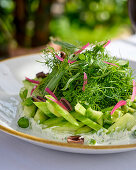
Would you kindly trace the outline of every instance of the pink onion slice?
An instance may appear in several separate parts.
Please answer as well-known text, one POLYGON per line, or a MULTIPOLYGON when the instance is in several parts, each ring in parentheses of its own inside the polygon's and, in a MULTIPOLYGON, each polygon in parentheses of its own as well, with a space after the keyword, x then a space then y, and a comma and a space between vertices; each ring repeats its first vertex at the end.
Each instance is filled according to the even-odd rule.
POLYGON ((58 58, 60 61, 64 61, 64 59, 55 54, 56 58, 58 58))
POLYGON ((82 53, 82 49, 83 50, 89 46, 90 45, 89 42, 85 45, 79 50, 73 53, 76 55, 80 53, 81 51, 82 53))
POLYGON ((87 83, 87 75, 84 71, 84 81, 83 85, 82 90, 85 91, 85 86, 87 83))
POLYGON ((112 65, 118 67, 116 64, 111 63, 104 61, 103 60, 104 63, 112 65))
POLYGON ((50 98, 46 96, 46 98, 47 98, 52 101, 56 103, 62 107, 63 109, 67 110, 67 108, 61 103, 57 100, 50 98))
POLYGON ((128 103, 126 101, 122 100, 118 102, 113 109, 110 114, 112 115, 116 110, 117 109, 121 106, 126 105, 128 103))
POLYGON ((35 85, 31 91, 31 97, 32 95, 32 94, 37 87, 37 85, 35 85))
POLYGON ((104 48, 109 45, 111 41, 110 40, 103 46, 104 48))
POLYGON ((136 83, 134 79, 133 81, 133 90, 132 94, 131 101, 134 101, 136 94, 136 83))
MULTIPOLYGON (((57 59, 58 58, 60 61, 64 61, 65 60, 57 55, 55 55, 57 59)), ((68 63, 72 63, 71 64, 77 61, 74 61, 68 60, 68 63)))
POLYGON ((68 63, 72 63, 71 64, 77 61, 75 59, 74 61, 68 60, 68 63))
POLYGON ((32 83, 37 84, 41 83, 40 82, 35 80, 30 79, 27 77, 25 77, 25 79, 32 83))
POLYGON ((45 91, 48 93, 57 100, 58 100, 54 93, 48 88, 45 88, 45 91))

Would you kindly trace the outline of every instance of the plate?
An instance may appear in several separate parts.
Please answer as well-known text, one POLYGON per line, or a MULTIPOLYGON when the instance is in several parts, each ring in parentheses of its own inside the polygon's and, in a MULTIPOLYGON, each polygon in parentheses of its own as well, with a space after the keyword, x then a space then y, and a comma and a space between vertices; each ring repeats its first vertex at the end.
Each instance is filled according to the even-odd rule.
MULTIPOLYGON (((41 71, 44 69, 45 72, 48 71, 46 67, 42 64, 35 61, 35 60, 39 60, 40 56, 40 54, 34 54, 32 55, 21 56, 19 57, 10 59, 2 61, 0 64, 0 130, 11 135, 31 143, 48 148, 63 151, 76 153, 95 154, 114 153, 119 152, 123 152, 132 150, 136 149, 136 142, 129 140, 131 141, 126 141, 126 143, 122 145, 99 145, 93 146, 74 144, 70 144, 47 139, 43 138, 37 134, 35 134, 31 132, 26 132, 25 130, 21 130, 21 128, 18 128, 16 124, 16 118, 18 111, 18 107, 20 100, 18 95, 19 91, 22 86, 22 80, 23 80, 25 76, 27 77, 33 78, 37 72, 41 71)), ((134 59, 130 61, 130 65, 134 68, 136 64, 136 59, 134 59)))

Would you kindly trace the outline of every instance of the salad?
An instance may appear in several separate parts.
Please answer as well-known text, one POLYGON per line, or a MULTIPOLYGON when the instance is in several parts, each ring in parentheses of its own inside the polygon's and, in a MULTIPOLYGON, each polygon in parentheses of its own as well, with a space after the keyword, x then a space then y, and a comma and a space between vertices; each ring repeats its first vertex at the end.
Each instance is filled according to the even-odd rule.
POLYGON ((136 132, 135 128, 136 124, 136 84, 133 78, 133 71, 129 66, 129 61, 120 60, 115 57, 111 57, 108 53, 105 48, 111 41, 97 43, 92 45, 88 43, 82 47, 63 42, 54 39, 53 42, 61 46, 61 51, 57 52, 51 47, 47 47, 43 52, 43 63, 47 66, 49 71, 48 73, 40 72, 32 79, 26 77, 23 81, 24 87, 22 87, 20 91, 21 104, 23 110, 18 121, 18 126, 22 128, 30 128, 33 121, 44 130, 45 129, 51 129, 50 133, 54 132, 57 134, 63 133, 66 142, 84 144, 87 135, 88 139, 86 143, 93 145, 99 143, 97 138, 101 137, 104 142, 104 137, 108 135, 108 138, 118 136, 119 133, 124 133, 131 136, 135 136, 136 132))

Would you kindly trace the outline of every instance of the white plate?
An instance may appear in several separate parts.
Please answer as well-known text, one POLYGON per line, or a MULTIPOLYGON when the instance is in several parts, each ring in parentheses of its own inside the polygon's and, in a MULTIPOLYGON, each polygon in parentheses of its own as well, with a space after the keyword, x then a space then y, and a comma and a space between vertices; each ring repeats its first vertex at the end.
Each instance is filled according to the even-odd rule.
MULTIPOLYGON (((131 142, 124 145, 107 145, 95 146, 81 145, 77 145, 53 141, 42 138, 41 138, 37 135, 31 134, 33 133, 26 134, 25 131, 21 132, 20 131, 17 127, 15 122, 14 121, 15 118, 17 113, 17 106, 19 103, 19 91, 22 85, 21 83, 25 76, 32 77, 34 77, 37 72, 42 71, 44 67, 44 71, 47 69, 41 64, 35 61, 35 60, 39 59, 40 54, 35 54, 31 55, 23 56, 20 57, 7 60, 1 62, 0 65, 0 130, 1 130, 9 134, 19 138, 28 142, 48 148, 54 149, 62 151, 91 154, 104 153, 111 153, 128 151, 133 150, 136 148, 136 143, 131 142)), ((136 61, 131 61, 130 64, 133 68, 136 63, 136 61)))

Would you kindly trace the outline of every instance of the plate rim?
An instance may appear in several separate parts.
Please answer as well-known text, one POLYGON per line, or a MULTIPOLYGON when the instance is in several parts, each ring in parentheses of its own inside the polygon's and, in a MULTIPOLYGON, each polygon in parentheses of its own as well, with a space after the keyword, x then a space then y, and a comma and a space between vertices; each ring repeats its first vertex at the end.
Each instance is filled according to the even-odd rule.
POLYGON ((0 125, 0 130, 14 136, 25 139, 40 143, 45 144, 53 145, 56 146, 65 147, 79 149, 83 149, 100 150, 108 150, 113 149, 111 150, 118 149, 127 149, 136 148, 136 143, 134 144, 117 145, 89 145, 73 144, 67 143, 55 141, 42 138, 34 136, 11 129, 6 127, 2 125, 0 125))
MULTIPOLYGON (((120 149, 129 149, 136 148, 136 143, 132 144, 115 145, 89 145, 73 144, 67 143, 55 141, 42 138, 34 136, 11 129, 4 126, 0 124, 0 131, 2 131, 11 135, 17 137, 29 140, 40 143, 44 144, 55 145, 53 146, 65 147, 78 149, 82 149, 99 150, 108 150, 113 149, 111 150, 120 149)), ((0 62, 0 63, 3 62, 10 60, 12 60, 18 58, 22 58, 28 56, 40 54, 41 53, 31 53, 33 54, 28 54, 15 56, 11 58, 2 59, 0 62)))

